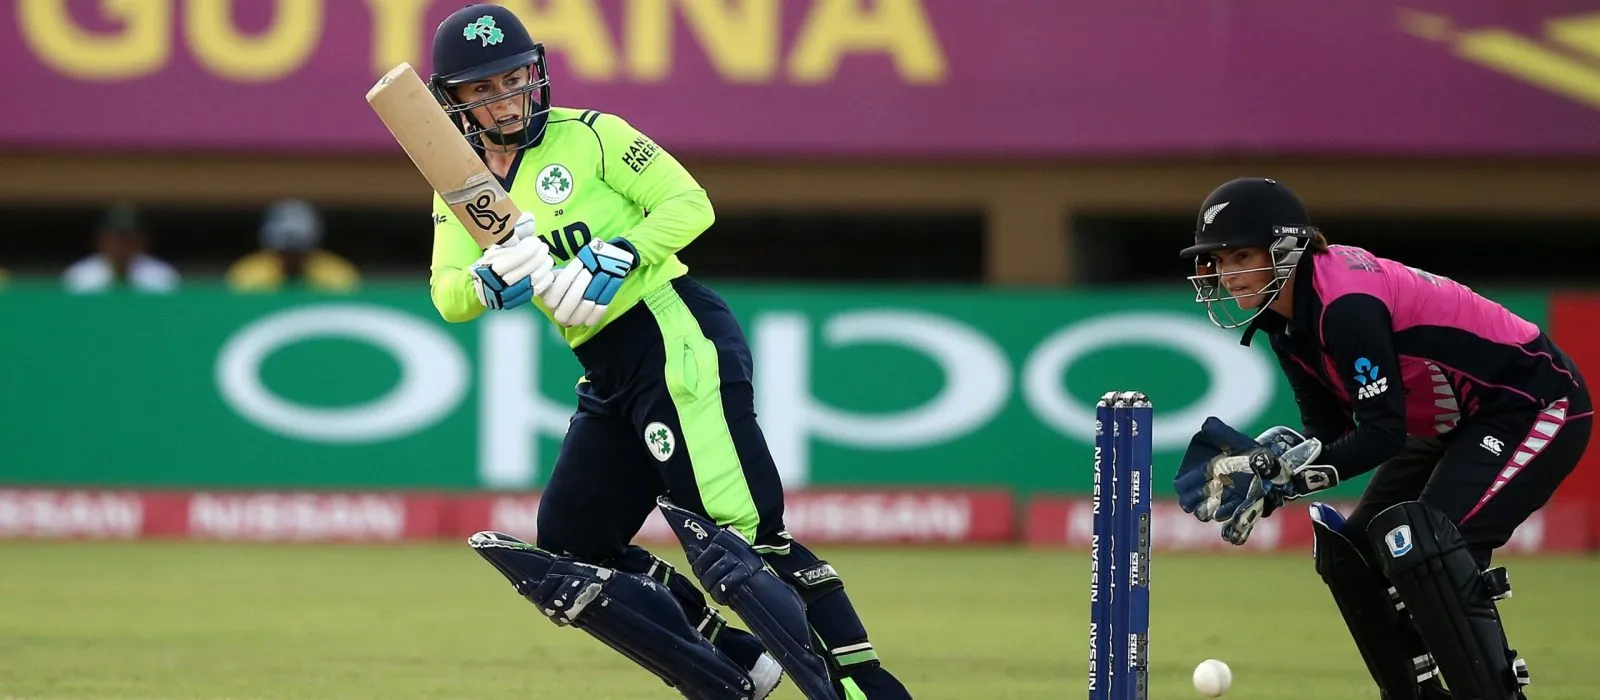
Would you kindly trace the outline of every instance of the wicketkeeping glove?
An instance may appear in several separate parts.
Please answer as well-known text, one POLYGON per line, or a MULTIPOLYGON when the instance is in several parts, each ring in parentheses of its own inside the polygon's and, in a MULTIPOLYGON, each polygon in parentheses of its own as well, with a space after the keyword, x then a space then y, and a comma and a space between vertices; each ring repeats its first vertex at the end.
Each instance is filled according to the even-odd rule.
POLYGON ((1271 507, 1281 505, 1284 500, 1294 500, 1339 484, 1339 475, 1334 467, 1327 465, 1309 464, 1319 457, 1323 446, 1318 438, 1306 439, 1297 432, 1284 426, 1279 426, 1266 430, 1256 441, 1269 448, 1277 458, 1276 463, 1266 465, 1266 470, 1260 474, 1267 482, 1268 499, 1277 501, 1271 507))
MULTIPOLYGON (((1262 447, 1274 455, 1276 459, 1254 460, 1250 464, 1257 472, 1256 484, 1264 486, 1264 493, 1258 497, 1254 496, 1223 525, 1222 535, 1224 539, 1235 545, 1241 545, 1246 542, 1258 518, 1269 516, 1287 500, 1293 500, 1338 484, 1337 470, 1331 466, 1305 464, 1320 455, 1321 445, 1319 439, 1302 439, 1283 450, 1284 443, 1269 442, 1262 447)), ((1299 434, 1282 427, 1272 430, 1284 430, 1299 438, 1299 434)))
POLYGON ((1251 484, 1260 478, 1250 464, 1251 459, 1271 459, 1270 451, 1216 418, 1208 418, 1191 440, 1173 481, 1182 509, 1202 521, 1230 518, 1245 503, 1264 494, 1265 484, 1251 484))
POLYGON ((626 240, 619 238, 609 242, 596 238, 577 250, 571 261, 557 271, 553 282, 541 295, 541 299, 559 325, 568 327, 597 324, 620 289, 626 276, 633 270, 637 260, 636 250, 626 240))
POLYGON ((1222 520, 1222 538, 1239 546, 1246 542, 1257 520, 1268 516, 1287 499, 1294 499, 1337 484, 1337 473, 1332 467, 1306 464, 1320 454, 1321 442, 1314 439, 1307 440, 1291 429, 1276 426, 1252 440, 1213 417, 1208 419, 1192 440, 1174 480, 1181 507, 1203 521, 1222 520))
POLYGON ((523 213, 509 239, 486 250, 481 258, 469 270, 478 299, 487 308, 493 310, 511 309, 526 303, 550 286, 554 278, 554 262, 550 255, 548 246, 534 234, 534 220, 531 214, 523 213))

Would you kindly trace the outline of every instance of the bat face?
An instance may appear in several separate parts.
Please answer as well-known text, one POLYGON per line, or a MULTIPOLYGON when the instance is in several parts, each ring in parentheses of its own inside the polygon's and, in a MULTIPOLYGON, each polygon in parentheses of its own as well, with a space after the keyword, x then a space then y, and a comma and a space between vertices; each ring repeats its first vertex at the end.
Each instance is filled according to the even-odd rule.
POLYGON ((513 223, 521 213, 435 99, 433 94, 409 64, 402 63, 384 75, 367 93, 367 101, 432 188, 437 192, 478 244, 485 249, 511 236, 513 223))

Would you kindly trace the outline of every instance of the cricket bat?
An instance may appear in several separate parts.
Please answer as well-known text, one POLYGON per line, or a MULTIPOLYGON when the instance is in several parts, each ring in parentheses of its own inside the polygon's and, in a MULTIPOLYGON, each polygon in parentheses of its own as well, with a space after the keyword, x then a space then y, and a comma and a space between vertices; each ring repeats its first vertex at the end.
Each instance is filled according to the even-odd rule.
POLYGON ((422 175, 481 247, 486 249, 509 238, 521 213, 474 149, 452 123, 427 86, 409 63, 401 63, 387 73, 367 92, 366 99, 422 175))

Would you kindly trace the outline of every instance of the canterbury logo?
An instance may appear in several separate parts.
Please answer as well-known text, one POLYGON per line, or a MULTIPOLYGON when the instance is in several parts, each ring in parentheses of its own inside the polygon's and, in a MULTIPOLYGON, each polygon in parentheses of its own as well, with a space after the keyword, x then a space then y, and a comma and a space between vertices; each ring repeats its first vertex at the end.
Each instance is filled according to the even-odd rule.
POLYGON ((1216 217, 1230 202, 1223 202, 1206 209, 1203 215, 1203 219, 1204 225, 1211 225, 1214 221, 1216 217))
POLYGON ((1494 455, 1498 456, 1502 454, 1504 445, 1502 441, 1492 436, 1485 436, 1480 443, 1482 448, 1494 455))

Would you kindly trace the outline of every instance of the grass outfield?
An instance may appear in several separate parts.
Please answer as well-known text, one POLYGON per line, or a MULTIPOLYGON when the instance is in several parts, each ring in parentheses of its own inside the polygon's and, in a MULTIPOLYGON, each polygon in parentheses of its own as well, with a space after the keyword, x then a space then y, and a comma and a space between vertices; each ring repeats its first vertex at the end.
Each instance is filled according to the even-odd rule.
MULTIPOLYGON (((0 698, 385 698, 624 699, 677 697, 655 679, 580 632, 552 627, 466 546, 263 546, 178 543, 5 543, 0 552, 0 698)), ((1009 549, 823 549, 842 572, 884 658, 921 700, 1083 698, 1086 674, 1087 554, 1009 549)), ((1188 680, 1195 664, 1208 656, 1226 660, 1236 675, 1230 700, 1370 700, 1377 695, 1306 553, 1268 558, 1245 555, 1157 555, 1153 564, 1152 699, 1197 698, 1188 680)), ((1538 700, 1593 699, 1600 684, 1600 643, 1595 636, 1600 599, 1600 560, 1589 558, 1506 559, 1517 594, 1503 606, 1513 640, 1530 661, 1538 700)), ((801 698, 786 682, 775 698, 801 698)))

